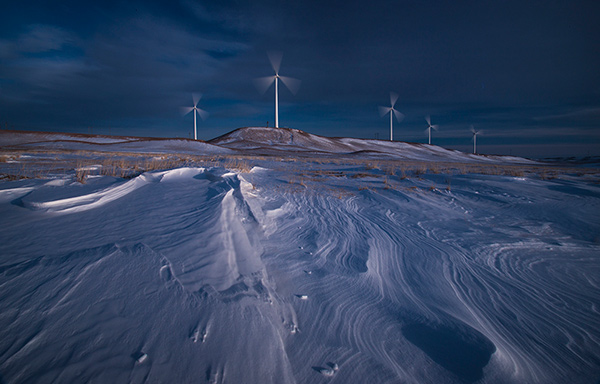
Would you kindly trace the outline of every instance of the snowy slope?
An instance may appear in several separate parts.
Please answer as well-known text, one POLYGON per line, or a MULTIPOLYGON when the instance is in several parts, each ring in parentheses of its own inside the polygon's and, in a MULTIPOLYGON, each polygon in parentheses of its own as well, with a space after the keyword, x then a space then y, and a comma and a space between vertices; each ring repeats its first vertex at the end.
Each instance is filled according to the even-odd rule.
POLYGON ((114 152, 149 153, 169 153, 203 155, 222 154, 233 154, 231 150, 214 146, 202 141, 182 139, 168 139, 133 137, 74 134, 65 134, 17 131, 0 131, 0 148, 27 150, 60 150, 114 152))
POLYGON ((90 177, 85 184, 76 182, 72 173, 53 178, 0 181, 0 374, 4 383, 45 382, 366 383, 555 383, 594 383, 600 376, 600 218, 600 189, 597 174, 566 174, 554 179, 467 174, 389 174, 352 163, 328 164, 255 160, 253 171, 245 173, 220 167, 189 167, 144 173, 129 180, 107 176, 90 177))
POLYGON ((529 160, 515 157, 495 156, 480 156, 468 154, 432 145, 349 138, 328 138, 293 129, 281 128, 249 127, 238 129, 220 137, 214 139, 208 142, 222 147, 241 150, 251 153, 273 155, 285 155, 291 153, 295 156, 334 156, 345 155, 349 157, 406 160, 469 162, 498 163, 533 163, 529 160))

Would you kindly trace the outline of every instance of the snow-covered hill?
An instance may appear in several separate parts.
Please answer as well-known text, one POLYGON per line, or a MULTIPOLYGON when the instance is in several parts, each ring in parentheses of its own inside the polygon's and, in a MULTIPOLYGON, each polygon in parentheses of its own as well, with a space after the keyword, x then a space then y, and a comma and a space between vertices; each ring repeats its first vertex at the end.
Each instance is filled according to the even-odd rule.
POLYGON ((248 127, 237 129, 227 134, 206 142, 200 140, 114 136, 17 131, 0 131, 0 148, 47 150, 82 150, 108 152, 159 153, 206 155, 251 155, 287 157, 328 157, 356 159, 395 160, 496 164, 535 164, 531 160, 517 157, 501 156, 486 156, 469 154, 433 145, 350 138, 328 138, 293 129, 281 128, 248 127))
POLYGON ((256 154, 279 155, 290 153, 294 156, 338 156, 343 155, 347 157, 384 159, 463 162, 505 163, 531 163, 530 160, 515 157, 501 156, 483 156, 467 154, 433 145, 350 138, 331 138, 319 136, 295 129, 281 128, 248 127, 238 129, 227 134, 209 141, 210 144, 256 154))
MULTIPOLYGON (((3 145, 0 174, 22 167, 52 167, 33 178, 5 177, 0 183, 0 381, 8 383, 139 382, 210 383, 596 383, 600 374, 600 171, 588 168, 575 171, 523 166, 520 176, 452 170, 383 169, 342 156, 331 162, 312 161, 308 156, 279 162, 275 157, 213 160, 119 177, 99 172, 82 178, 73 167, 59 171, 48 162, 75 163, 79 152, 27 152, 28 145, 3 145)), ((347 139, 320 139, 307 134, 297 147, 309 151, 342 142, 329 153, 350 153, 364 142, 347 139)), ((235 136, 209 146, 239 154, 236 148, 248 140, 235 136)), ((286 149, 285 138, 269 137, 264 130, 255 143, 274 142, 286 149)), ((115 154, 95 151, 93 161, 100 165, 115 154)), ((158 151, 155 141, 133 141, 158 151)))
POLYGON ((8 149, 33 150, 61 150, 84 151, 117 152, 146 153, 168 153, 201 155, 222 154, 233 154, 231 150, 215 146, 199 140, 179 139, 170 139, 135 137, 56 133, 13 131, 0 131, 0 148, 8 149))

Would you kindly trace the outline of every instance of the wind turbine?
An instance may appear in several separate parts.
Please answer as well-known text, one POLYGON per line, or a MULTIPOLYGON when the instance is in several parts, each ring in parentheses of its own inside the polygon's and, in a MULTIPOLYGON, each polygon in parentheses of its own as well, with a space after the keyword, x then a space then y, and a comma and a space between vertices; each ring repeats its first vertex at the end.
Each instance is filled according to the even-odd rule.
POLYGON ((477 136, 478 134, 482 134, 482 132, 481 130, 477 131, 475 130, 473 125, 471 125, 470 128, 473 136, 472 139, 474 144, 473 149, 473 153, 476 154, 477 152, 476 148, 477 136))
POLYGON ((278 100, 278 83, 280 79, 294 95, 298 91, 301 81, 297 79, 278 75, 282 58, 282 54, 279 52, 269 52, 268 54, 270 62, 275 73, 275 76, 269 76, 256 79, 255 82, 257 87, 261 93, 265 93, 274 81, 275 85, 275 127, 278 128, 279 115, 278 108, 279 103, 278 100))
POLYGON ((394 93, 395 92, 390 92, 390 101, 391 107, 387 107, 379 106, 380 114, 382 117, 389 113, 390 113, 390 141, 393 141, 393 116, 395 115, 398 122, 400 122, 404 119, 404 115, 395 109, 394 106, 398 98, 398 94, 394 93))
POLYGON ((209 113, 197 107, 197 105, 202 95, 197 93, 192 94, 194 103, 193 107, 181 107, 181 111, 183 115, 187 115, 189 113, 193 111, 194 119, 194 140, 197 140, 197 138, 196 113, 204 120, 208 117, 209 113))
POLYGON ((432 129, 434 130, 438 130, 438 125, 433 125, 432 126, 430 117, 429 115, 425 117, 425 121, 426 120, 428 124, 428 128, 424 131, 428 132, 429 138, 429 142, 427 143, 431 144, 431 133, 432 129))

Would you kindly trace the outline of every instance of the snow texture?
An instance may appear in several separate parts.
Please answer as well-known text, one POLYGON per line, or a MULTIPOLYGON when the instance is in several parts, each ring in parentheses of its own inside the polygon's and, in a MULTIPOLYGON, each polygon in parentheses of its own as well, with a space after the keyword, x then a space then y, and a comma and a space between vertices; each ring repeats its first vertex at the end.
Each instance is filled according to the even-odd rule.
MULTIPOLYGON (((600 377, 600 203, 599 177, 569 174, 553 179, 476 174, 426 174, 404 178, 352 163, 283 162, 268 158, 255 160, 252 171, 243 172, 223 166, 178 168, 144 173, 127 180, 103 175, 78 184, 71 173, 52 179, 29 179, 0 181, 0 383, 82 382, 261 383, 596 383, 600 377), (452 178, 451 188, 429 188, 452 178)), ((375 144, 340 138, 350 151, 375 144)), ((255 145, 234 136, 226 140, 229 148, 255 145)))

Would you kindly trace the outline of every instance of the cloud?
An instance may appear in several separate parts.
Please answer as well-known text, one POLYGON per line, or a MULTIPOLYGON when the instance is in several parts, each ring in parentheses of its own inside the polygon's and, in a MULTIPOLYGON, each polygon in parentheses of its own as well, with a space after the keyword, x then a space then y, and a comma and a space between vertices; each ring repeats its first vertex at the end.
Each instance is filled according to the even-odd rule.
POLYGON ((74 34, 62 28, 51 25, 34 24, 24 27, 26 31, 22 33, 15 39, 0 39, 0 57, 4 60, 13 60, 30 56, 35 53, 38 57, 45 53, 58 53, 63 50, 75 47, 79 44, 78 40, 74 34))
POLYGON ((581 121, 582 120, 588 120, 592 119, 597 122, 600 121, 600 107, 596 107, 594 108, 579 108, 565 113, 546 115, 534 117, 534 120, 540 121, 573 120, 581 121))
POLYGON ((71 33, 62 28, 50 25, 45 25, 36 24, 28 26, 28 31, 19 37, 16 43, 15 49, 24 53, 40 53, 52 51, 57 51, 68 45, 74 44, 76 40, 71 33))
MULTIPOLYGON (((0 40, 0 70, 1 100, 0 111, 5 118, 30 115, 26 112, 34 102, 39 106, 39 114, 49 120, 53 118, 67 124, 88 124, 92 121, 154 116, 158 118, 177 114, 178 107, 195 91, 208 91, 214 95, 219 85, 215 82, 221 77, 222 67, 226 60, 249 50, 248 45, 235 39, 207 33, 199 34, 169 19, 143 14, 127 18, 117 18, 85 39, 74 35, 62 28, 49 25, 32 25, 13 40, 0 40)), ((38 123, 45 120, 40 117, 38 123)))

